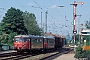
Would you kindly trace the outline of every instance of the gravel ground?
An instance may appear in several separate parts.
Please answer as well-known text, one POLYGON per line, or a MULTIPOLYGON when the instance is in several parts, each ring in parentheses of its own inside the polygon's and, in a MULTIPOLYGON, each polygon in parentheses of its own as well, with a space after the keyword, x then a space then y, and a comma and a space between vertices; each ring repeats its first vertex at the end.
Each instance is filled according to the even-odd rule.
POLYGON ((30 57, 23 59, 20 60, 38 60, 51 55, 54 54, 58 53, 59 52, 56 52, 52 53, 42 54, 30 57))

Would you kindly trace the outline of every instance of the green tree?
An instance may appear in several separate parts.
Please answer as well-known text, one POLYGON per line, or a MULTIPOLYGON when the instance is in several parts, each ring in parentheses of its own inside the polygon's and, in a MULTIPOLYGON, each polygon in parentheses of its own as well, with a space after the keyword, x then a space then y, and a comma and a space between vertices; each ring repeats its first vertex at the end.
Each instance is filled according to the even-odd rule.
POLYGON ((14 33, 10 33, 7 37, 8 39, 7 43, 8 41, 8 45, 12 46, 14 44, 12 44, 14 36, 16 35, 15 31, 14 33))
POLYGON ((8 34, 1 33, 3 34, 1 35, 0 36, 0 44, 3 43, 3 44, 7 44, 8 42, 8 34))
POLYGON ((24 13, 23 11, 23 14, 24 22, 29 34, 34 35, 42 35, 40 34, 44 32, 43 31, 38 25, 36 19, 35 14, 27 12, 26 10, 24 13))
POLYGON ((5 36, 4 33, 2 31, 2 25, 3 27, 2 23, 4 22, 1 22, 0 25, 0 45, 2 43, 6 43, 8 41, 5 41, 6 34, 5 36))
POLYGON ((25 26, 24 27, 24 23, 23 19, 24 21, 22 14, 23 12, 18 9, 16 9, 12 7, 9 9, 8 10, 6 14, 5 12, 5 16, 4 16, 2 21, 3 23, 3 30, 6 34, 10 34, 12 32, 16 32, 18 34, 28 34, 28 32, 25 26))

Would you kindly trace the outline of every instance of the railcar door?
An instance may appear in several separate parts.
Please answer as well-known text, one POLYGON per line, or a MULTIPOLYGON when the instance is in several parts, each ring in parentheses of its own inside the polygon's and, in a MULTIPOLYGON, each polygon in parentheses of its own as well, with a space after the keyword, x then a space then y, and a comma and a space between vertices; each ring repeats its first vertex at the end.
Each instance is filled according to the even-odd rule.
POLYGON ((44 49, 47 49, 47 45, 48 43, 47 39, 44 39, 44 46, 43 44, 44 49))
POLYGON ((48 48, 54 48, 54 39, 48 39, 48 48))
POLYGON ((31 39, 29 38, 28 40, 29 50, 31 49, 31 39))

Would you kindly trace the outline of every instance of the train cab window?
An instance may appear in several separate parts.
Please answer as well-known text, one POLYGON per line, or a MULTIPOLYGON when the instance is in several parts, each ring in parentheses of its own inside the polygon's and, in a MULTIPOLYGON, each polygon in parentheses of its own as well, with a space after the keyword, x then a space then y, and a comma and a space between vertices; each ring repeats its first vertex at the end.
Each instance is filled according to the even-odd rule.
POLYGON ((28 38, 23 38, 25 43, 26 42, 28 41, 28 38))
POLYGON ((15 38, 14 42, 18 42, 19 40, 18 36, 17 38, 15 38))
POLYGON ((19 41, 22 42, 23 39, 21 37, 19 41))

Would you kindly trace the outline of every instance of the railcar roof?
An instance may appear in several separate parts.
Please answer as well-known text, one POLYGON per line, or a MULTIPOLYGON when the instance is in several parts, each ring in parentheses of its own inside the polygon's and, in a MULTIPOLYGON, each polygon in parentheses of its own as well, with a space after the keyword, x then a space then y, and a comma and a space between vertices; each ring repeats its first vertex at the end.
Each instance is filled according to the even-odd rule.
POLYGON ((23 37, 34 38, 43 38, 50 39, 54 39, 54 37, 44 36, 40 36, 28 35, 18 35, 14 37, 23 37))
POLYGON ((50 39, 54 39, 54 37, 45 36, 44 38, 50 39))
POLYGON ((29 38, 45 38, 42 36, 31 36, 30 34, 29 38))
POLYGON ((23 37, 34 38, 45 38, 43 36, 39 36, 27 35, 18 35, 14 37, 23 37))
POLYGON ((14 37, 29 37, 29 35, 17 35, 14 37))

